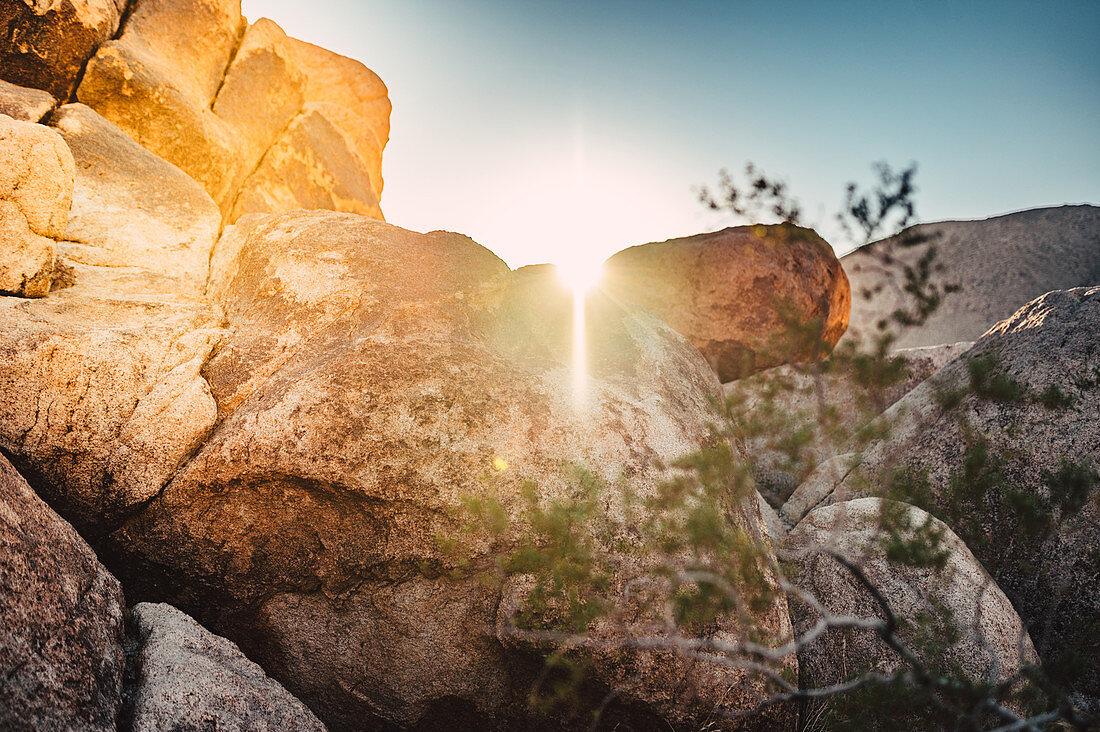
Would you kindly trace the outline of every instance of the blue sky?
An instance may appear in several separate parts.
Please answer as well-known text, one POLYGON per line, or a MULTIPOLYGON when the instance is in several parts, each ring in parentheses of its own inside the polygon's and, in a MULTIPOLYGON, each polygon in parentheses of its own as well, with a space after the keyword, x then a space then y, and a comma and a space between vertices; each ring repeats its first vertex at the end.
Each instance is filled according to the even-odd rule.
POLYGON ((739 170, 747 160, 788 181, 811 221, 844 250, 830 223, 848 181, 870 182, 872 161, 919 165, 917 202, 920 219, 981 218, 1018 209, 1063 203, 1100 202, 1100 1, 1078 2, 677 2, 469 0, 330 0, 308 4, 295 0, 243 0, 250 21, 268 15, 292 35, 364 61, 387 82, 393 106, 391 142, 385 153, 383 208, 390 222, 416 230, 445 229, 467 233, 514 265, 573 257, 601 258, 627 245, 713 229, 735 222, 707 212, 697 203, 692 187, 715 181, 719 168, 739 170))

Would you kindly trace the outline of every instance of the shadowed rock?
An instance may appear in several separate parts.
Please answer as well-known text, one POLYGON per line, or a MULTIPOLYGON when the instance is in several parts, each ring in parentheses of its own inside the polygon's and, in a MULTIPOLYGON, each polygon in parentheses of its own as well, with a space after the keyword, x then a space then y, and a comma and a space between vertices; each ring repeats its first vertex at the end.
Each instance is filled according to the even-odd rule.
POLYGON ((58 99, 68 100, 85 64, 101 43, 111 38, 117 30, 126 4, 125 0, 25 0, 1 3, 0 9, 0 74, 5 80, 21 86, 45 90, 58 99))
POLYGON ((963 537, 1013 602, 1029 626, 1039 654, 1048 662, 1079 663, 1070 683, 1096 707, 1100 689, 1100 568, 1095 551, 1100 542, 1100 481, 1093 479, 1100 465, 1100 287, 1051 292, 1035 300, 989 330, 966 355, 953 361, 894 405, 884 416, 894 421, 892 436, 865 454, 862 468, 841 480, 827 500, 835 501, 880 490, 897 469, 926 476, 931 506, 963 537), (982 358, 992 374, 1004 374, 1019 385, 1000 395, 983 393, 973 385, 970 363, 982 358), (943 407, 953 392, 959 402, 952 410, 943 407))
POLYGON ((122 590, 77 532, 40 500, 7 460, 0 454, 0 727, 9 730, 49 730, 58 729, 115 731, 124 669, 122 590))
POLYGON ((56 107, 57 102, 49 93, 36 89, 18 86, 4 81, 0 81, 0 114, 9 116, 18 121, 31 122, 37 123, 56 107))
POLYGON ((133 608, 134 641, 138 647, 135 653, 131 697, 126 714, 132 732, 158 732, 169 729, 181 732, 198 732, 213 729, 225 732, 273 732, 322 731, 326 728, 305 706, 242 654, 232 642, 212 634, 186 615, 170 605, 142 603, 133 608))
MULTIPOLYGON (((786 548, 796 556, 796 584, 819 600, 830 615, 886 620, 886 613, 853 573, 826 552, 835 552, 860 569, 870 584, 881 594, 900 623, 898 635, 902 642, 936 673, 956 673, 973 683, 997 683, 1013 677, 1022 667, 1039 661, 1027 631, 1008 599, 962 541, 948 527, 916 507, 868 498, 822 507, 810 513, 790 532, 786 548), (943 566, 912 566, 889 558, 884 542, 890 535, 882 528, 883 510, 895 512, 887 519, 904 541, 938 534, 937 551, 943 553, 943 566), (925 628, 926 637, 913 632, 914 627, 925 628)), ((846 682, 874 669, 891 675, 909 666, 874 630, 859 628, 831 628, 798 652, 801 680, 806 689, 846 682)), ((796 632, 804 635, 822 618, 811 607, 792 599, 791 610, 796 632)), ((899 717, 890 723, 908 727, 899 717)))

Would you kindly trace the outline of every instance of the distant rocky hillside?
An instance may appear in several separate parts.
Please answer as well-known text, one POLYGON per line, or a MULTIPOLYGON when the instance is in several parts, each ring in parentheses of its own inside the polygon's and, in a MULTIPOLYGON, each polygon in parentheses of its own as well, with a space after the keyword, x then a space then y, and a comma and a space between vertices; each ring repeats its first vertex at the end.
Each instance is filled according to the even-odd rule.
POLYGON ((901 301, 905 265, 914 265, 932 245, 937 248, 937 261, 944 265, 944 270, 933 275, 933 283, 959 283, 961 291, 948 295, 938 310, 923 324, 901 332, 897 347, 915 347, 975 340, 993 325, 1006 318, 1029 301, 1050 291, 1100 283, 1100 206, 1078 205, 1035 209, 977 221, 941 222, 916 226, 895 237, 872 243, 840 259, 851 283, 852 299, 849 335, 873 331, 876 322, 892 313, 901 301), (901 244, 906 234, 932 235, 928 241, 908 247, 901 244), (869 301, 860 293, 882 287, 869 301))

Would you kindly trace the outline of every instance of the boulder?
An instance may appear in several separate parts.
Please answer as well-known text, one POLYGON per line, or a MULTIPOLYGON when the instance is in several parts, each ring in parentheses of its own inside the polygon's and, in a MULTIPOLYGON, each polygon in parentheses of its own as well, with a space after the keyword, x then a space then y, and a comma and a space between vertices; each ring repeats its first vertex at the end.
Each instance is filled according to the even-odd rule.
POLYGON ((70 262, 109 267, 137 267, 178 281, 180 292, 199 295, 205 290, 210 255, 222 224, 218 208, 198 183, 174 166, 136 144, 119 129, 83 104, 64 105, 48 121, 61 135, 74 155, 77 173, 72 207, 65 233, 64 258, 70 262))
POLYGON ((264 17, 247 28, 213 106, 214 113, 231 127, 236 135, 241 162, 238 179, 232 185, 232 196, 223 202, 227 212, 246 174, 254 170, 264 154, 298 114, 302 107, 305 78, 299 69, 289 47, 290 41, 278 25, 264 17))
POLYGON ((310 103, 306 105, 282 135, 266 153, 259 166, 245 181, 238 195, 230 220, 236 220, 248 213, 276 213, 296 209, 321 209, 353 213, 380 219, 382 215, 367 164, 356 151, 354 143, 331 118, 328 106, 310 103))
POLYGON ((115 730, 125 664, 123 650, 123 596, 118 581, 108 573, 78 533, 39 499, 6 458, 0 455, 0 680, 0 727, 12 730, 43 730, 48 729, 115 730))
MULTIPOLYGON (((216 202, 231 200, 233 183, 241 173, 242 162, 238 154, 237 140, 232 128, 209 109, 210 99, 192 96, 201 85, 180 82, 179 76, 188 69, 175 58, 158 56, 129 30, 120 40, 106 42, 90 61, 77 93, 78 100, 94 109, 142 146, 176 166, 201 183, 216 202)), ((166 20, 166 30, 176 27, 169 16, 166 20)), ((189 38, 181 36, 180 43, 188 42, 189 38)))
MULTIPOLYGON (((440 547, 438 537, 458 536, 460 517, 454 512, 468 496, 496 496, 515 519, 523 510, 523 485, 533 479, 545 499, 571 494, 570 463, 591 466, 614 492, 622 474, 643 497, 659 477, 655 460, 668 462, 706 440, 718 384, 690 344, 650 316, 598 296, 589 306, 589 362, 580 404, 571 371, 572 300, 549 271, 512 274, 500 259, 463 236, 440 232, 422 235, 355 215, 303 210, 277 216, 248 216, 226 231, 214 254, 210 294, 225 310, 229 335, 203 370, 218 404, 220 424, 165 489, 130 517, 105 544, 136 597, 170 601, 233 640, 334 729, 525 723, 532 674, 530 654, 504 647, 492 634, 502 591, 453 572, 455 559, 440 547)), ((691 688, 692 670, 673 676, 674 681, 648 700, 651 719, 677 719, 667 699, 691 688)), ((724 708, 752 709, 763 691, 730 671, 724 708)), ((760 613, 780 636, 789 629, 785 608, 779 598, 760 613)), ((748 535, 766 535, 754 497, 738 518, 748 535)), ((608 521, 625 521, 614 493, 607 495, 608 521)))
POLYGON ((290 47, 295 56, 298 66, 306 75, 305 101, 323 106, 327 117, 347 135, 360 157, 366 164, 375 195, 380 198, 383 188, 381 169, 381 156, 389 138, 391 104, 386 86, 378 76, 360 62, 306 42, 290 38, 290 47))
POLYGON ((0 304, 0 446, 35 484, 52 506, 92 538, 118 521, 121 513, 151 498, 201 443, 216 419, 217 408, 199 371, 220 335, 221 315, 207 304, 179 294, 176 281, 139 268, 87 266, 74 262, 71 267, 76 284, 37 300, 13 300, 0 304))
POLYGON ((828 353, 846 329, 851 296, 845 274, 829 245, 811 230, 785 224, 774 226, 757 225, 729 228, 718 232, 631 247, 612 256, 605 264, 604 287, 611 293, 646 308, 689 339, 702 352, 724 382, 780 364, 819 359, 828 353))
MULTIPOLYGON (((1039 662, 1028 632, 1011 603, 960 538, 945 525, 916 507, 868 497, 815 509, 789 533, 787 548, 797 569, 794 582, 818 600, 831 616, 887 619, 871 592, 830 553, 838 554, 857 567, 884 599, 899 623, 898 637, 929 669, 974 683, 997 683, 1013 677, 1022 667, 1039 662), (883 528, 884 511, 890 512, 885 518, 903 541, 919 541, 936 534, 943 563, 920 566, 889 558, 885 542, 889 535, 883 528)), ((798 652, 802 687, 817 688, 848 681, 873 669, 890 675, 908 667, 900 655, 888 646, 879 633, 868 628, 829 628, 798 652)), ((792 619, 799 636, 811 630, 823 617, 806 603, 791 600, 792 619)), ((891 723, 901 725, 902 708, 894 709, 891 723)))
POLYGON ((824 464, 839 453, 862 450, 878 432, 866 429, 881 413, 955 357, 969 349, 971 342, 931 347, 895 350, 874 369, 864 365, 867 354, 857 354, 844 347, 829 360, 814 363, 778 366, 723 386, 735 418, 740 421, 745 449, 753 463, 754 477, 761 494, 777 509, 824 464), (877 376, 889 377, 881 382, 877 376))
POLYGON ((1097 707, 1100 691, 1100 572, 1095 550, 1100 540, 1100 380, 1100 286, 1048 293, 1021 308, 1015 315, 991 328, 963 357, 956 359, 900 400, 883 416, 893 423, 891 436, 864 454, 862 467, 840 482, 831 500, 883 490, 892 475, 909 475, 936 514, 949 523, 993 575, 1028 624, 1040 657, 1056 666, 1069 666, 1070 685, 1097 707))
POLYGON ((18 121, 38 123, 57 106, 56 100, 47 92, 36 89, 19 86, 0 80, 0 115, 6 115, 18 121))
POLYGON ((0 7, 0 74, 5 80, 21 86, 45 90, 58 99, 68 100, 87 61, 101 44, 116 34, 127 0, 24 0, 3 3, 0 7))
POLYGON ((52 279, 55 253, 55 240, 63 234, 72 199, 75 172, 73 158, 64 141, 54 132, 42 126, 0 116, 0 293, 25 297, 42 297, 49 291, 52 279))
POLYGON ((826 460, 816 467, 781 505, 779 515, 786 525, 792 527, 799 523, 807 514, 822 504, 827 504, 848 499, 844 493, 833 495, 837 488, 859 463, 860 453, 842 453, 826 460))
POLYGON ((215 729, 227 732, 275 732, 305 730, 324 731, 325 727, 305 706, 265 673, 258 665, 246 658, 232 642, 212 634, 188 616, 170 605, 141 603, 132 609, 134 651, 132 688, 126 714, 133 732, 157 732, 168 729, 186 732, 215 729))
POLYGON ((1067 205, 1018 212, 976 221, 950 221, 916 225, 890 238, 871 243, 844 256, 841 261, 850 281, 853 298, 848 338, 873 336, 878 321, 888 317, 899 307, 911 307, 911 298, 904 290, 906 268, 920 269, 920 260, 935 249, 935 262, 943 269, 930 271, 930 284, 942 291, 946 285, 961 285, 960 291, 946 295, 938 308, 923 323, 900 330, 895 346, 903 348, 976 340, 991 326, 1010 316, 1029 301, 1049 291, 1100 284, 1100 207, 1092 205, 1067 205))

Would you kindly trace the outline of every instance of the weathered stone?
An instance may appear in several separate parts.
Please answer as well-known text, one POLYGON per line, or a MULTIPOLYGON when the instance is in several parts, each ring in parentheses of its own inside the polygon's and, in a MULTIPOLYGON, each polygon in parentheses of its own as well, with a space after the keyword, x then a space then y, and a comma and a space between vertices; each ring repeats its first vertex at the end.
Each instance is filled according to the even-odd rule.
POLYGON ((758 491, 756 495, 764 522, 773 544, 779 544, 785 541, 788 531, 786 526, 775 510, 764 498, 758 491))
POLYGON ((1100 567, 1095 552, 1100 542, 1100 483, 1090 483, 1086 476, 1100 469, 1100 287, 1051 292, 1035 300, 989 330, 964 357, 954 360, 888 410, 883 417, 893 422, 891 437, 864 454, 863 467, 845 478, 833 495, 863 495, 880 489, 898 469, 924 476, 935 508, 969 544, 1027 622, 1040 655, 1049 663, 1077 655, 1083 664, 1074 677, 1077 692, 1093 699, 1094 708, 1100 708, 1100 567), (972 384, 971 363, 979 359, 1022 386, 1014 395, 1010 387, 985 395, 972 384), (1077 480, 1064 470, 1077 464, 1077 480))
POLYGON ((137 267, 178 280, 180 293, 200 294, 205 290, 210 254, 222 223, 217 207, 198 183, 171 164, 142 148, 101 116, 81 103, 63 106, 48 121, 67 142, 77 163, 77 172, 72 209, 65 234, 65 258, 72 262, 109 267, 137 267))
POLYGON ((305 706, 242 654, 232 642, 212 634, 184 613, 169 605, 142 603, 133 607, 133 624, 136 646, 132 698, 127 712, 133 732, 158 732, 169 729, 185 732, 199 732, 212 729, 227 732, 274 732, 301 730, 325 730, 324 726, 305 706))
MULTIPOLYGON (((1028 631, 1008 599, 962 541, 944 524, 916 507, 868 498, 840 503, 814 510, 790 532, 787 547, 798 569, 794 581, 822 604, 830 615, 885 619, 885 614, 873 596, 848 569, 828 554, 833 551, 857 567, 884 598, 899 623, 898 637, 925 664, 941 673, 957 674, 974 683, 995 683, 1011 678, 1021 667, 1038 662, 1028 631), (945 555, 943 567, 907 565, 887 558, 880 521, 884 509, 895 512, 889 519, 904 540, 935 533, 940 536, 937 549, 945 555)), ((830 628, 799 651, 800 680, 805 688, 816 688, 851 680, 873 669, 891 675, 908 665, 874 630, 859 628, 830 628)), ((803 635, 822 619, 808 604, 792 599, 791 611, 797 634, 803 635)), ((890 723, 909 728, 904 718, 894 717, 890 723)))
MULTIPOLYGON (((78 99, 106 118, 142 146, 176 166, 201 183, 216 202, 231 199, 233 182, 239 177, 242 162, 238 154, 237 141, 232 129, 209 109, 209 99, 194 98, 193 84, 181 84, 182 89, 176 86, 176 76, 187 69, 174 58, 157 56, 129 31, 122 39, 105 43, 89 63, 77 94, 78 99)), ((181 36, 180 43, 189 42, 188 38, 181 36)))
POLYGON ((63 233, 72 200, 74 169, 73 158, 64 141, 54 132, 45 127, 0 116, 0 293, 29 297, 42 297, 49 291, 53 269, 56 239, 63 233))
POLYGON ((205 303, 179 296, 177 282, 142 269, 94 267, 73 263, 76 284, 37 300, 11 300, 0 307, 0 446, 64 516, 92 536, 107 529, 124 510, 151 498, 200 444, 213 425, 217 409, 199 369, 219 337, 220 314, 205 303))
MULTIPOLYGON (((643 497, 658 478, 653 460, 669 461, 705 440, 718 382, 687 341, 649 316, 598 296, 589 304, 590 346, 584 408, 577 407, 570 370, 572 300, 549 271, 511 274, 502 261, 464 236, 437 232, 423 236, 359 216, 312 211, 244 219, 226 232, 214 253, 210 293, 225 309, 230 335, 205 368, 222 420, 203 447, 166 488, 110 538, 111 554, 137 597, 171 600, 237 643, 335 729, 421 724, 446 725, 458 716, 499 725, 526 720, 531 662, 528 653, 502 646, 487 630, 496 622, 500 591, 450 574, 453 562, 436 541, 458 530, 454 510, 466 495, 495 495, 514 516, 523 510, 522 485, 533 478, 546 498, 566 495, 572 486, 567 464, 590 465, 613 491, 623 473, 643 497)), ((653 719, 679 719, 667 701, 704 677, 675 676, 670 665, 654 662, 671 682, 648 702, 653 719)), ((733 694, 719 702, 728 709, 752 709, 763 691, 733 672, 721 672, 733 694)), ((746 502, 738 520, 748 534, 763 539, 765 532, 755 499, 746 502)), ((762 613, 766 630, 782 635, 789 620, 779 600, 762 613)), ((619 499, 609 493, 607 521, 623 521, 619 499)))
POLYGON ((952 221, 917 225, 891 238, 875 242, 844 256, 841 261, 850 280, 852 295, 850 338, 873 336, 878 321, 889 317, 899 307, 912 307, 908 294, 903 291, 905 267, 918 267, 920 259, 935 249, 935 262, 944 269, 930 272, 930 284, 940 289, 951 284, 962 286, 958 292, 946 295, 939 307, 922 324, 900 329, 895 345, 904 348, 975 340, 989 328, 1035 298, 1049 291, 1100 284, 1100 206, 1069 205, 1018 212, 979 221, 952 221))
POLYGON ((361 214, 378 219, 382 218, 381 210, 365 163, 355 150, 352 140, 330 119, 323 105, 308 104, 285 132, 267 152, 259 166, 245 182, 239 193, 230 219, 234 221, 248 213, 277 213, 297 209, 321 209, 361 214))
POLYGON ((197 105, 208 107, 213 102, 235 49, 245 29, 245 21, 241 14, 240 0, 131 0, 132 6, 120 41, 138 46, 149 56, 164 62, 160 69, 164 73, 163 80, 197 105))
POLYGON ((47 92, 32 88, 23 87, 0 80, 0 115, 6 115, 18 121, 38 123, 57 106, 56 100, 47 92))
POLYGON ((69 98, 86 62, 95 52, 98 46, 116 33, 126 4, 125 0, 25 0, 0 3, 0 75, 7 81, 26 87, 46 90, 54 97, 64 100, 69 98))
POLYGON ((780 507, 779 514, 787 526, 795 526, 811 511, 820 505, 847 499, 838 496, 834 499, 833 494, 836 489, 856 466, 860 457, 859 453, 846 453, 830 458, 816 467, 780 507))
POLYGON ((0 727, 9 730, 115 730, 124 668, 122 592, 117 580, 109 574, 77 532, 39 499, 6 459, 0 454, 0 680, 0 727))
POLYGON ((643 306, 688 338, 704 355, 725 382, 779 364, 819 359, 828 353, 846 329, 851 293, 844 273, 830 246, 813 231, 785 224, 777 226, 750 226, 729 228, 722 231, 632 247, 615 254, 605 262, 604 287, 611 293, 643 306), (791 338, 788 323, 793 320, 804 331, 791 338))
MULTIPOLYGON (((290 42, 279 26, 264 17, 248 27, 212 109, 236 134, 241 163, 238 177, 231 189, 234 194, 247 174, 254 170, 263 155, 301 110, 305 78, 299 69, 289 47, 290 42)), ((224 204, 227 213, 233 202, 228 198, 224 204)))
POLYGON ((296 39, 291 39, 291 46, 299 66, 306 75, 305 101, 323 106, 327 117, 351 139, 354 148, 366 164, 376 198, 382 195, 381 156, 389 138, 391 104, 386 86, 377 75, 358 61, 296 39))
MULTIPOLYGON (((876 367, 884 374, 896 368, 891 385, 862 376, 859 364, 846 349, 840 357, 816 363, 779 366, 724 385, 724 391, 738 418, 744 421, 744 445, 753 465, 754 478, 762 495, 776 508, 783 506, 799 486, 810 480, 815 471, 838 453, 861 450, 877 433, 867 428, 881 413, 955 357, 966 351, 972 344, 960 343, 925 348, 896 350, 876 367), (802 436, 799 443, 791 439, 792 434, 802 436)), ((803 513, 813 507, 812 503, 803 507, 803 513)))

